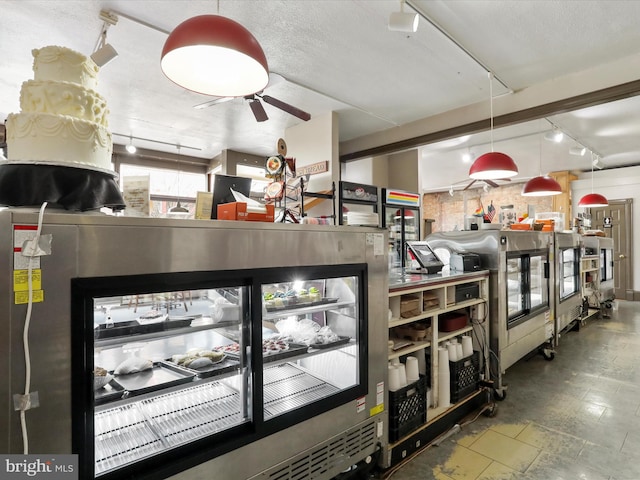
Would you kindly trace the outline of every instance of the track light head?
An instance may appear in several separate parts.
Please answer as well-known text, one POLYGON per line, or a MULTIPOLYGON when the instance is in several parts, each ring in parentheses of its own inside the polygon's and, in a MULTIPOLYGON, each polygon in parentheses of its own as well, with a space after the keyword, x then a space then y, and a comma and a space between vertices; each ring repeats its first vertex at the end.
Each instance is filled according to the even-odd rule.
POLYGON ((569 152, 571 155, 580 156, 584 156, 586 152, 586 148, 581 146, 575 146, 577 147, 572 147, 569 152))
POLYGON ((418 26, 419 22, 419 17, 417 13, 403 12, 392 12, 389 18, 388 29, 391 31, 396 31, 413 33, 417 31, 418 26))
POLYGON ((95 62, 98 67, 103 67, 117 57, 118 53, 115 49, 111 44, 106 43, 100 48, 93 53, 90 57, 95 62))
POLYGON ((132 144, 132 138, 130 135, 130 140, 128 144, 127 144, 125 148, 127 152, 131 154, 135 154, 137 150, 136 146, 132 144))
POLYGON ((562 131, 556 128, 555 128, 551 131, 546 133, 544 137, 546 140, 551 141, 558 143, 562 142, 564 135, 562 131))

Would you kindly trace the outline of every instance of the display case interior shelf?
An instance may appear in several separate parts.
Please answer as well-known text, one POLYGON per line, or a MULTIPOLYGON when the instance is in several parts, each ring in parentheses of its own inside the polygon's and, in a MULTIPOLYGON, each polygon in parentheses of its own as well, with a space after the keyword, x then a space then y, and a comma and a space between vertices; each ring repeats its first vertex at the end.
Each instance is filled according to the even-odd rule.
POLYGON ((587 299, 588 304, 587 313, 583 312, 581 320, 583 322, 596 317, 600 314, 600 292, 601 272, 600 257, 597 255, 581 257, 580 266, 580 280, 582 291, 581 290, 582 297, 587 299))
POLYGON ((279 308, 268 309, 263 315, 263 320, 272 320, 280 318, 287 315, 305 315, 318 312, 323 312, 352 306, 353 302, 339 302, 338 299, 324 299, 316 304, 311 303, 310 305, 301 304, 286 306, 279 308))

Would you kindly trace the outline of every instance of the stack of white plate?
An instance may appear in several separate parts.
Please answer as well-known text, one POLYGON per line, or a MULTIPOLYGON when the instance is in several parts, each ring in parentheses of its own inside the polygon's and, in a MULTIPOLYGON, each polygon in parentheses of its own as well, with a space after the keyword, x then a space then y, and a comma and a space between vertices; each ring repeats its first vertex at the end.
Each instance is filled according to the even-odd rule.
POLYGON ((347 212, 347 221, 348 225, 373 226, 378 226, 379 222, 378 213, 351 212, 347 212))

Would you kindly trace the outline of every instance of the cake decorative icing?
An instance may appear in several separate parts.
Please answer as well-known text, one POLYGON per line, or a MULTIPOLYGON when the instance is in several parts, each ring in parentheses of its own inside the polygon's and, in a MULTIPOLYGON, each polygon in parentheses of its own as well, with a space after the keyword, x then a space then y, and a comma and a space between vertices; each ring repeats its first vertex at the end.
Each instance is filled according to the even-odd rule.
POLYGON ((21 87, 20 102, 21 113, 9 114, 6 122, 8 157, 8 163, 38 163, 69 166, 112 172, 112 137, 108 129, 108 110, 106 100, 96 92, 98 67, 91 58, 64 47, 49 46, 32 50, 34 79, 25 81, 21 87))

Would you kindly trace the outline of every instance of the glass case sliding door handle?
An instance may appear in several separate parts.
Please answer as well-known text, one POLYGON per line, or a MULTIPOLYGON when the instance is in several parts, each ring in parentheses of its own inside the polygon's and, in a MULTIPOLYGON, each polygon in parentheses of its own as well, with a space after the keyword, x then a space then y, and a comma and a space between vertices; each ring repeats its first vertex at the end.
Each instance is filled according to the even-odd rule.
POLYGON ((549 262, 545 262, 544 265, 544 277, 545 279, 549 279, 550 277, 550 264, 549 262))

